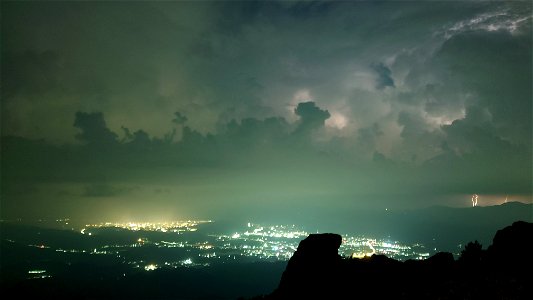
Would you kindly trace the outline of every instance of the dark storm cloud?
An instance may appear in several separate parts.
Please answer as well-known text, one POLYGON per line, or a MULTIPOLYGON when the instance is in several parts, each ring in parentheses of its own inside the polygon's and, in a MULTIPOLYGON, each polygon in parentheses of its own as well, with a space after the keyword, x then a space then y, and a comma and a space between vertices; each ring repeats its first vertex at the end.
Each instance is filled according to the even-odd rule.
POLYGON ((426 132, 425 121, 422 117, 417 114, 410 113, 403 111, 399 113, 398 124, 403 127, 400 136, 406 139, 410 139, 415 138, 421 135, 426 132))
MULTIPOLYGON (((426 9, 437 10, 433 5, 417 5, 405 8, 399 13, 394 4, 336 3, 249 3, 245 2, 199 3, 180 2, 176 3, 42 3, 3 3, 10 12, 3 20, 5 34, 2 50, 6 59, 18 67, 5 70, 20 70, 20 76, 3 71, 6 77, 17 78, 16 86, 24 86, 4 109, 9 112, 10 120, 4 127, 11 133, 37 137, 51 135, 58 140, 72 136, 72 131, 61 130, 65 117, 49 119, 38 132, 26 119, 25 115, 42 113, 53 104, 63 116, 72 116, 75 111, 102 111, 107 115, 110 127, 116 130, 121 126, 149 131, 161 136, 168 125, 159 120, 168 120, 169 113, 177 110, 190 117, 193 126, 202 132, 214 131, 218 123, 248 117, 263 118, 273 115, 288 117, 285 105, 299 88, 312 88, 322 101, 335 102, 344 95, 330 90, 339 90, 351 73, 368 64, 371 54, 387 57, 412 43, 411 39, 401 40, 415 28, 407 23, 416 14, 421 22, 430 22, 437 14, 431 12, 426 20, 417 13, 426 9), (34 83, 41 86, 48 80, 54 79, 55 87, 51 86, 45 95, 29 96, 25 88, 33 83, 32 74, 40 74, 47 80, 34 83), (40 61, 32 63, 20 54, 30 50, 40 61), (374 19, 394 20, 380 27, 371 25, 374 19), (391 52, 384 52, 381 43, 392 44, 391 52), (41 53, 53 53, 54 59, 46 58, 41 53), (30 105, 30 101, 44 103, 40 106, 30 105), (397 30, 383 36, 391 27, 397 30), (34 66, 46 66, 34 72, 34 66), (69 13, 57 14, 58 10, 69 13)), ((441 15, 453 9, 440 5, 441 15)))
MULTIPOLYGON (((77 112, 75 116, 74 127, 80 129, 81 133, 77 134, 76 137, 78 139, 89 144, 112 144, 117 142, 117 135, 113 132, 109 130, 107 126, 102 112, 92 113, 77 112)), ((138 138, 138 133, 135 137, 138 138)))
MULTIPOLYGON (((377 207, 378 199, 401 206, 420 205, 424 198, 437 203, 443 196, 475 193, 516 193, 531 197, 531 81, 531 4, 524 2, 389 2, 132 2, 2 2, 2 200, 14 204, 53 190, 56 195, 76 195, 91 202, 110 198, 136 205, 153 196, 155 203, 208 211, 221 208, 232 209, 253 201, 269 203, 307 199, 309 205, 320 203, 325 198, 377 207), (26 183, 32 187, 30 195, 18 197, 15 191, 26 183), (147 186, 132 192, 116 190, 118 186, 147 186), (146 191, 169 190, 154 196, 146 191)), ((59 201, 47 196, 43 203, 59 201)))
POLYGON ((310 133, 314 130, 324 127, 326 121, 331 115, 327 110, 323 110, 316 106, 315 102, 304 102, 298 104, 294 112, 300 119, 297 129, 296 134, 303 134, 310 133))
POLYGON ((2 56, 2 71, 9 75, 2 78, 3 84, 3 92, 6 98, 22 92, 22 91, 33 94, 44 93, 57 87, 61 79, 61 57, 56 53, 49 50, 40 52, 31 50, 21 52, 5 52, 2 56))
POLYGON ((180 112, 176 112, 174 113, 175 117, 172 121, 175 123, 179 125, 183 125, 188 120, 186 116, 182 115, 180 112))
POLYGON ((391 76, 391 70, 382 63, 373 66, 373 68, 376 72, 378 75, 378 77, 376 81, 376 88, 379 89, 383 89, 387 87, 394 87, 394 81, 391 76))
POLYGON ((530 138, 532 125, 531 121, 532 99, 531 85, 533 81, 531 69, 532 61, 532 47, 531 38, 522 35, 514 36, 504 30, 496 32, 476 32, 459 35, 446 42, 436 57, 436 61, 446 65, 451 77, 460 82, 463 89, 476 94, 476 105, 487 109, 492 118, 492 122, 499 130, 498 134, 511 138, 516 142, 524 141, 530 138))
POLYGON ((378 124, 374 123, 372 126, 368 127, 360 128, 358 134, 358 141, 362 144, 367 144, 374 145, 377 137, 383 135, 383 131, 380 129, 378 124))

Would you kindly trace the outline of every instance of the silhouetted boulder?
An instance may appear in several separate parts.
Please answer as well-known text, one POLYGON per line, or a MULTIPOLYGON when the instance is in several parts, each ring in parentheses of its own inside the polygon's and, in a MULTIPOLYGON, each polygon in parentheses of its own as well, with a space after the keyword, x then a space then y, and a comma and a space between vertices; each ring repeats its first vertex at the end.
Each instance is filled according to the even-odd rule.
POLYGON ((297 250, 289 261, 287 267, 282 276, 278 290, 276 292, 279 298, 306 298, 319 295, 324 296, 331 293, 335 295, 337 287, 335 282, 338 282, 340 274, 339 269, 342 259, 338 254, 338 250, 342 242, 342 237, 337 234, 325 233, 327 234, 312 234, 300 242, 297 250))
POLYGON ((359 259, 355 258, 342 258, 337 254, 342 241, 341 235, 333 234, 313 234, 301 241, 297 250, 289 261, 278 288, 275 292, 265 297, 265 299, 357 299, 374 297, 408 299, 530 299, 533 293, 531 283, 533 279, 531 274, 533 257, 533 223, 517 222, 497 232, 492 246, 485 251, 477 241, 468 243, 463 251, 459 260, 455 261, 451 253, 440 252, 425 260, 411 260, 400 262, 383 255, 376 255, 359 259))
POLYGON ((323 234, 311 234, 305 239, 301 241, 298 247, 291 260, 314 259, 327 260, 334 259, 334 260, 338 258, 338 250, 342 242, 342 238, 340 235, 331 233, 327 233, 323 234))
POLYGON ((493 240, 493 244, 488 249, 488 255, 491 260, 499 265, 507 268, 520 269, 528 268, 530 272, 531 270, 533 262, 533 223, 529 223, 521 221, 513 223, 511 226, 498 230, 493 240))

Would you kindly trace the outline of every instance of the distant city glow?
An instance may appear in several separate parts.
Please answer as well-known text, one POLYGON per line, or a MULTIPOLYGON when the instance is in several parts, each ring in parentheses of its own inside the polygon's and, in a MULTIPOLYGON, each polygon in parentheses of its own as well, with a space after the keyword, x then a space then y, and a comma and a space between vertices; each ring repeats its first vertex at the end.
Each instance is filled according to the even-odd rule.
MULTIPOLYGON (((79 232, 88 237, 91 233, 95 236, 105 236, 109 233, 108 229, 117 229, 135 233, 144 233, 126 242, 122 239, 117 239, 114 243, 105 237, 106 243, 99 242, 92 239, 92 247, 68 248, 53 247, 40 244, 28 244, 27 246, 43 249, 47 249, 67 255, 89 255, 114 257, 123 263, 135 269, 150 271, 162 268, 172 269, 184 267, 189 268, 206 267, 212 264, 230 262, 279 261, 286 261, 292 257, 301 240, 305 239, 310 233, 296 225, 260 224, 249 222, 243 224, 241 229, 228 234, 203 232, 201 225, 210 221, 193 221, 189 220, 157 223, 104 223, 92 225, 85 225, 79 232), (193 234, 193 228, 201 234, 193 234)), ((345 257, 360 258, 380 254, 399 260, 416 259, 424 259, 438 249, 432 248, 430 252, 421 243, 407 244, 388 238, 385 239, 365 236, 355 236, 344 234, 339 250, 339 255, 345 257)), ((45 270, 37 269, 27 271, 34 278, 45 278, 51 276, 45 270)))
MULTIPOLYGON (((86 234, 87 231, 92 228, 118 228, 125 229, 133 231, 157 231, 165 233, 168 232, 172 232, 176 233, 188 231, 197 231, 196 226, 207 223, 211 223, 211 220, 189 220, 185 221, 159 222, 154 223, 150 222, 135 223, 137 222, 117 223, 113 223, 109 222, 94 224, 88 224, 84 226, 86 227, 80 230, 81 234, 86 234)), ((92 233, 88 231, 88 235, 92 235, 92 233)))
POLYGON ((31 279, 41 279, 53 277, 51 275, 47 274, 47 271, 38 269, 39 270, 29 270, 28 272, 29 276, 26 278, 31 279))

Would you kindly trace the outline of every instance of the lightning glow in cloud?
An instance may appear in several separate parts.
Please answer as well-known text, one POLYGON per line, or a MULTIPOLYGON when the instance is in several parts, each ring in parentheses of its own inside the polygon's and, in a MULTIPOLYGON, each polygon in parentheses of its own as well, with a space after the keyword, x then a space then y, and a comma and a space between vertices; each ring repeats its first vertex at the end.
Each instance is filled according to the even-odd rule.
POLYGON ((472 203, 472 206, 475 207, 476 207, 478 203, 478 198, 480 197, 476 194, 475 194, 471 196, 473 197, 471 199, 472 203))

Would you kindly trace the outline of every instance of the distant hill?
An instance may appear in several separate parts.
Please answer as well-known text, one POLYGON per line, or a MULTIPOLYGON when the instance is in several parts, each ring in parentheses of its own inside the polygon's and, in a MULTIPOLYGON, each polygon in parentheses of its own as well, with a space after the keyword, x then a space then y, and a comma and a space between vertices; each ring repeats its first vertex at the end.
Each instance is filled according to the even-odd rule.
POLYGON ((462 245, 469 241, 477 240, 486 248, 497 230, 509 225, 516 221, 533 222, 533 204, 527 204, 519 202, 510 202, 500 205, 490 206, 464 207, 460 208, 440 206, 436 206, 420 209, 398 211, 392 210, 345 212, 327 219, 338 223, 328 227, 327 231, 334 232, 356 234, 378 237, 388 237, 405 242, 421 242, 430 248, 437 248, 437 251, 448 251, 456 254, 462 245))
POLYGON ((533 222, 533 205, 516 202, 509 202, 501 205, 481 207, 483 206, 460 208, 443 207, 439 206, 408 212, 391 215, 391 227, 389 231, 391 235, 396 235, 406 240, 419 240, 436 247, 441 251, 453 251, 458 249, 453 247, 460 244, 464 245, 466 242, 477 240, 486 247, 491 241, 496 231, 517 221, 533 222))

